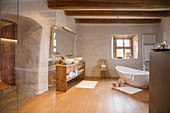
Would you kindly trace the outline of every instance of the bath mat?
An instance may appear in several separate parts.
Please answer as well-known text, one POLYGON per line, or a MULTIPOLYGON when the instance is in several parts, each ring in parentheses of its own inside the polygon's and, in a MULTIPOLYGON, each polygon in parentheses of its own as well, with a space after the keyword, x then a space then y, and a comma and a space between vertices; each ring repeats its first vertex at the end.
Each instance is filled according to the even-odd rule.
POLYGON ((94 89, 98 82, 99 81, 83 81, 79 83, 76 87, 77 88, 85 88, 94 89))
POLYGON ((114 89, 116 89, 129 94, 134 94, 139 92, 143 90, 141 89, 128 86, 124 87, 114 87, 110 86, 114 89))

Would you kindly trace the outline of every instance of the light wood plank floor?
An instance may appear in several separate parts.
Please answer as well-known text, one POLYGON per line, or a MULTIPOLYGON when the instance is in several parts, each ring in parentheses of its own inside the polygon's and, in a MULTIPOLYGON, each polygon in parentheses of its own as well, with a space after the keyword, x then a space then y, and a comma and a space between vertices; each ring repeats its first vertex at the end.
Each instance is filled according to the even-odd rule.
POLYGON ((20 104, 19 104, 18 108, 16 107, 15 107, 11 109, 4 113, 55 113, 56 105, 55 107, 56 103, 55 105, 56 93, 56 91, 48 91, 40 95, 38 95, 28 100, 27 101, 20 104))
POLYGON ((57 94, 56 99, 56 112, 59 113, 148 113, 148 107, 149 95, 148 90, 145 90, 141 92, 131 95, 115 90, 110 88, 111 84, 113 81, 113 79, 104 79, 100 81, 99 81, 95 89, 84 89, 76 88, 74 87, 65 93, 57 94))
MULTIPOLYGON (((95 89, 91 89, 75 88, 75 86, 69 90, 65 93, 61 92, 56 92, 49 91, 45 93, 35 97, 24 103, 19 106, 19 113, 53 113, 55 108, 55 103, 56 105, 56 113, 148 113, 148 105, 149 95, 148 90, 145 90, 136 94, 132 95, 127 94, 110 88, 111 84, 113 81, 113 79, 101 79, 103 80, 99 81, 95 89), (54 101, 56 98, 56 104, 54 101), (56 97, 54 96, 55 94, 56 93, 56 97)), ((17 109, 18 108, 14 108, 7 112, 8 113, 14 113, 17 109)))
POLYGON ((11 87, 11 85, 9 85, 3 82, 0 82, 0 91, 7 88, 11 87))
POLYGON ((15 86, 9 85, 3 82, 0 82, 0 89, 1 87, 0 94, 0 113, 3 113, 16 106, 17 106, 18 103, 26 102, 25 101, 30 99, 36 95, 17 94, 17 87, 15 86))

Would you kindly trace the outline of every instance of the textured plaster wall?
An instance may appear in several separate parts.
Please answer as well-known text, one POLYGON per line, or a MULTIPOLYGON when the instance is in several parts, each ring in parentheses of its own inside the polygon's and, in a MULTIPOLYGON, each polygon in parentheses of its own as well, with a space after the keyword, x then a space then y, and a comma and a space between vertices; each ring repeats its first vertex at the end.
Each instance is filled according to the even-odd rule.
MULTIPOLYGON (((166 33, 166 32, 170 32, 170 17, 165 17, 167 18, 162 18, 161 27, 161 36, 163 37, 162 40, 159 41, 162 42, 163 41, 165 36, 164 37, 165 33, 168 34, 169 34, 167 37, 170 37, 169 35, 170 35, 170 33, 166 33)), ((169 39, 168 42, 170 45, 170 38, 167 39, 169 39)))
MULTIPOLYGON (((20 78, 22 82, 23 83, 18 85, 22 87, 19 91, 22 93, 27 93, 29 92, 23 89, 25 88, 23 84, 27 85, 28 87, 26 88, 34 88, 30 90, 35 90, 32 92, 30 91, 29 93, 40 94, 48 90, 48 67, 49 51, 50 35, 51 29, 51 25, 56 25, 61 26, 59 27, 65 26, 71 29, 75 32, 76 32, 76 26, 72 17, 67 17, 64 15, 64 11, 56 11, 48 9, 47 4, 47 0, 19 0, 19 15, 24 17, 28 17, 29 19, 34 21, 39 25, 42 27, 39 31, 35 30, 34 27, 30 27, 30 29, 29 30, 25 29, 27 30, 22 29, 22 33, 20 30, 19 33, 19 41, 20 43, 22 39, 22 43, 23 49, 26 48, 25 51, 30 51, 25 56, 22 49, 22 51, 18 51, 18 57, 19 59, 17 63, 18 68, 27 69, 28 67, 30 71, 25 70, 25 72, 23 73, 19 73, 20 78), (27 75, 27 80, 25 80, 26 78, 21 74, 27 75), (23 81, 28 81, 26 82, 23 81)), ((17 9, 16 0, 3 0, 2 7, 2 13, 5 14, 16 14, 17 9)), ((22 27, 21 24, 20 26, 21 22, 19 18, 19 28, 23 28, 24 26, 24 22, 22 23, 22 27)))
POLYGON ((142 67, 142 56, 141 51, 142 53, 141 42, 141 35, 144 34, 156 34, 157 37, 159 29, 160 28, 160 24, 152 25, 83 25, 79 24, 77 28, 78 32, 77 41, 77 56, 83 56, 85 59, 87 64, 86 65, 86 76, 97 77, 99 77, 99 73, 98 60, 102 58, 107 59, 108 63, 109 75, 111 77, 118 77, 118 75, 115 69, 115 66, 120 65, 138 69, 142 67), (139 48, 138 59, 112 59, 111 56, 111 38, 113 34, 138 34, 139 42, 138 44, 139 48))
POLYGON ((16 57, 16 65, 15 69, 18 76, 16 77, 18 78, 16 82, 18 83, 18 91, 22 93, 31 94, 36 94, 38 91, 38 77, 39 72, 37 67, 39 67, 39 63, 40 51, 39 52, 40 47, 39 46, 41 42, 42 26, 37 23, 29 18, 24 17, 20 16, 13 15, 7 14, 2 14, 2 18, 6 20, 8 20, 17 23, 17 17, 20 21, 18 24, 18 35, 17 39, 18 39, 16 51, 17 51, 15 55, 16 57), (36 53, 38 54, 33 54, 36 53), (40 37, 37 37, 38 36, 40 37))
POLYGON ((163 27, 163 29, 161 30, 166 31, 170 29, 170 17, 165 17, 167 18, 162 18, 162 22, 161 23, 163 27))

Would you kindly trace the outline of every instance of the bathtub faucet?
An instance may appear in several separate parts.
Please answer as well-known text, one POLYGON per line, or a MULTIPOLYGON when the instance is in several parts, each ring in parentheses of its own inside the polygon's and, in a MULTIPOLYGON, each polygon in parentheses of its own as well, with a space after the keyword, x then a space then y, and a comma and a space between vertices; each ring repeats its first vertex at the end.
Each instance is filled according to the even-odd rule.
POLYGON ((145 60, 143 63, 143 70, 145 73, 145 60))

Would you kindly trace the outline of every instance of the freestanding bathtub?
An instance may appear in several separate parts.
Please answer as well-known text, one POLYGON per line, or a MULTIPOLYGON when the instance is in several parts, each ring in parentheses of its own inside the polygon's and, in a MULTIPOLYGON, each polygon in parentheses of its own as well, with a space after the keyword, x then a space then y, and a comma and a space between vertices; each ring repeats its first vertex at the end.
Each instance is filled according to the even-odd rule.
POLYGON ((148 87, 149 81, 149 72, 147 71, 142 71, 135 69, 130 68, 122 66, 116 66, 116 69, 120 77, 124 79, 126 83, 135 87, 145 88, 148 87))

